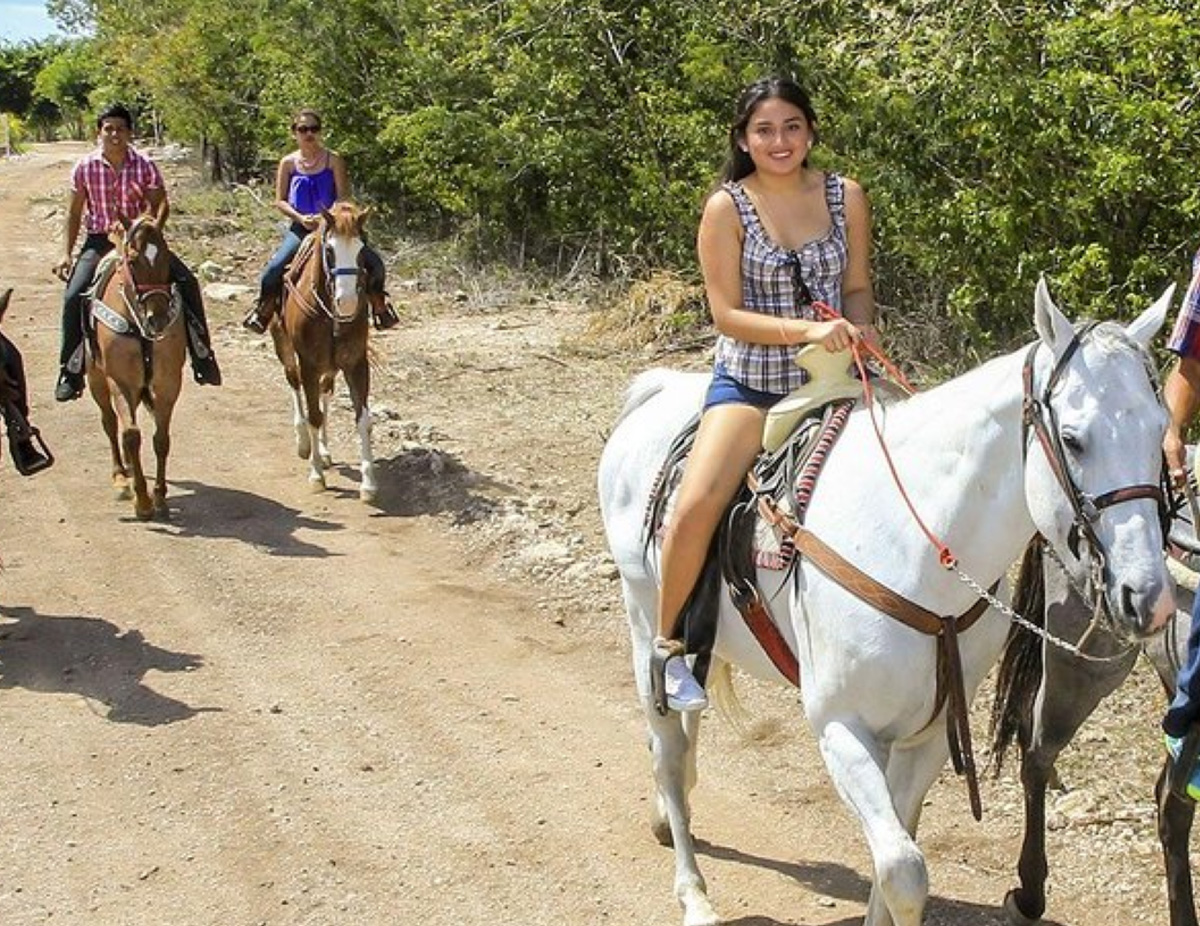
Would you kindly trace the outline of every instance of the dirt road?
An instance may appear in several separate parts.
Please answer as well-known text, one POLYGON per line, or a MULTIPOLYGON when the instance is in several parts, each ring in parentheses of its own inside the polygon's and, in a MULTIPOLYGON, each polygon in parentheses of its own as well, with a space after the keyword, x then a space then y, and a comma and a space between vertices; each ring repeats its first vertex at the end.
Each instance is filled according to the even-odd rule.
MULTIPOLYGON (((246 301, 209 302, 226 386, 185 388, 174 427, 169 522, 139 523, 109 492, 107 450, 90 399, 57 406, 52 399, 60 288, 47 271, 58 251, 68 168, 82 148, 61 144, 0 164, 0 285, 16 287, 6 329, 27 356, 36 420, 59 462, 28 481, 0 468, 0 782, 0 924, 294 926, 301 924, 618 924, 678 923, 669 851, 655 845, 646 826, 650 779, 629 673, 619 594, 600 541, 592 481, 603 433, 636 360, 578 347, 589 312, 549 297, 507 304, 477 284, 410 289, 404 328, 381 336, 373 397, 382 488, 376 507, 359 503, 347 410, 334 423, 337 471, 326 494, 312 495, 292 450, 287 395, 268 343, 237 326, 246 301)), ((704 743, 694 822, 713 899, 732 925, 843 926, 860 921, 871 875, 859 832, 829 786, 792 694, 748 685, 745 696, 758 718, 749 742, 713 719, 704 743)), ((1164 923, 1165 903, 1148 806, 1153 733, 1138 724, 1161 706, 1145 684, 1122 694, 1113 711, 1134 714, 1131 734, 1101 718, 1073 782, 1093 803, 1052 835, 1053 923, 1164 923)), ((987 784, 985 824, 971 822, 962 785, 948 776, 932 791, 922 831, 934 892, 927 921, 934 926, 993 926, 1016 857, 1018 796, 1010 780, 987 784)), ((245 284, 275 243, 266 239, 239 255, 245 284)), ((208 256, 175 242, 193 266, 208 256)))

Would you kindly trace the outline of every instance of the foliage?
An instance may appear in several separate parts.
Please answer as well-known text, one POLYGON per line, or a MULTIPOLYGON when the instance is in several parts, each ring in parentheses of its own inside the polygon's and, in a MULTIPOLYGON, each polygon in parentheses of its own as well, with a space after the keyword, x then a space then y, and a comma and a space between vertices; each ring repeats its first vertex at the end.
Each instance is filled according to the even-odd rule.
POLYGON ((793 74, 811 89, 821 117, 817 165, 854 175, 868 190, 874 207, 876 283, 886 322, 915 362, 953 368, 1028 334, 1034 282, 1043 272, 1072 314, 1124 315, 1185 270, 1199 236, 1200 67, 1195 56, 1200 24, 1181 0, 1019 0, 866 0, 658 1, 580 0, 247 0, 238 4, 198 0, 50 0, 62 22, 93 27, 124 93, 155 109, 170 132, 212 142, 235 178, 268 168, 286 148, 290 112, 304 104, 324 113, 330 142, 349 159, 358 195, 412 226, 459 236, 479 252, 566 271, 645 277, 663 267, 694 277, 695 219, 721 164, 735 95, 750 79, 771 72, 793 74))

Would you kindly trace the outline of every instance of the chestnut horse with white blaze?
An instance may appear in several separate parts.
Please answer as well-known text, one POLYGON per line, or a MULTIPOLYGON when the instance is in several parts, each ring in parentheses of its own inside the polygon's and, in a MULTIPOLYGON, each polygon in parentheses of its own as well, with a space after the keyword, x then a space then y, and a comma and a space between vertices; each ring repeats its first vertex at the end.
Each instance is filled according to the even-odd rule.
POLYGON ((337 373, 341 371, 349 388, 360 446, 360 499, 373 502, 377 492, 368 401, 370 383, 366 273, 362 262, 363 228, 370 211, 347 201, 339 201, 323 212, 320 226, 307 237, 287 274, 282 310, 271 320, 271 334, 293 396, 294 423, 298 456, 310 462, 309 482, 317 492, 326 488, 324 469, 332 464, 325 437, 329 402, 337 373))
POLYGON ((100 411, 102 424, 110 445, 113 483, 121 500, 133 497, 136 517, 167 516, 167 462, 170 450, 170 423, 182 386, 182 373, 186 352, 186 336, 181 297, 170 281, 171 256, 161 228, 151 216, 145 215, 115 227, 111 236, 116 247, 97 269, 95 294, 90 308, 94 327, 86 368, 88 388, 100 411), (141 436, 137 415, 142 404, 153 414, 155 425, 153 443, 156 456, 155 482, 152 499, 140 458, 141 436))

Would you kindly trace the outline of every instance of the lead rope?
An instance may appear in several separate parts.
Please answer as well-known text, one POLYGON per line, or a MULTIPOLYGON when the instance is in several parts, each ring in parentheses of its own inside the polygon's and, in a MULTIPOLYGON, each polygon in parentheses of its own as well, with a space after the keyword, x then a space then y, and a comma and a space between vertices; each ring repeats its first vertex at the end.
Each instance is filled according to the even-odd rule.
MULTIPOLYGON (((895 365, 890 362, 879 349, 864 341, 854 341, 851 346, 852 354, 863 385, 865 404, 868 410, 870 419, 885 461, 900 495, 920 529, 938 552, 938 560, 946 569, 956 569, 958 559, 951 550, 925 523, 917 511, 902 483, 884 439, 876 413, 869 373, 866 368, 862 353, 864 347, 874 357, 882 363, 886 371, 911 395, 915 391, 895 365)), ((841 315, 828 304, 815 299, 811 304, 815 312, 826 320, 841 319, 841 315)))
MULTIPOLYGON (((865 341, 855 341, 850 348, 863 385, 864 400, 875 433, 886 463, 900 494, 920 528, 938 552, 939 563, 951 571, 981 599, 1022 628, 1047 642, 1085 661, 1097 663, 1113 662, 1126 657, 1129 647, 1115 655, 1107 657, 1088 654, 1081 649, 1091 636, 1098 622, 1100 614, 1098 605, 1088 628, 1078 642, 1074 643, 1061 639, 1016 612, 958 566, 957 556, 925 524, 917 512, 901 482, 883 436, 875 411, 872 388, 862 355, 863 348, 883 366, 886 372, 911 396, 916 391, 899 370, 877 347, 865 341)), ((815 312, 826 321, 844 317, 825 302, 813 300, 811 304, 815 312)), ((1049 544, 1044 544, 1052 557, 1064 571, 1075 588, 1070 572, 1049 544)))

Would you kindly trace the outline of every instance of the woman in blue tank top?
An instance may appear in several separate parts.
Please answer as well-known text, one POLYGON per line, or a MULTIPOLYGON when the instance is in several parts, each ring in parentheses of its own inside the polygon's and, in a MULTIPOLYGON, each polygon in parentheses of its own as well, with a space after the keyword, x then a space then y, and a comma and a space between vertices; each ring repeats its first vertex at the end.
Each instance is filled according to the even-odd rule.
POLYGON ((875 310, 869 262, 870 212, 865 192, 855 181, 810 166, 808 154, 817 138, 815 113, 806 92, 790 79, 770 78, 755 82, 743 91, 729 136, 729 152, 720 187, 706 200, 696 243, 709 306, 719 336, 713 374, 701 421, 662 543, 657 637, 650 671, 661 670, 668 708, 681 711, 703 709, 708 700, 685 662, 683 642, 676 637, 676 624, 703 566, 718 521, 760 451, 767 408, 803 382, 804 374, 793 359, 797 346, 818 343, 830 351, 842 350, 863 337, 873 340, 875 310), (810 305, 820 299, 842 314, 831 320, 819 318, 810 305))
MULTIPOLYGON (((293 118, 291 128, 299 146, 280 160, 277 171, 275 206, 291 223, 282 241, 261 275, 259 299, 242 324, 259 333, 265 332, 271 317, 281 306, 285 270, 307 235, 318 227, 322 211, 349 195, 349 180, 344 160, 335 152, 325 147, 321 140, 322 123, 319 114, 310 109, 301 109, 293 118)), ((385 268, 379 255, 364 242, 363 261, 367 274, 367 295, 377 328, 389 328, 399 322, 395 312, 387 301, 385 290, 385 268)))

